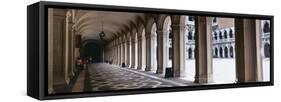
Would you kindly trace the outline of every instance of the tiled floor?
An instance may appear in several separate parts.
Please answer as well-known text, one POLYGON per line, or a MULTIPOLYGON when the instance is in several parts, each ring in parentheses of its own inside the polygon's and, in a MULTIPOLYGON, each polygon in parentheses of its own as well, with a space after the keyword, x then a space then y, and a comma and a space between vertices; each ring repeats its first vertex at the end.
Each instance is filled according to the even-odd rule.
POLYGON ((121 68, 117 66, 112 65, 103 63, 94 63, 89 66, 86 72, 85 88, 84 91, 102 91, 113 90, 128 89, 149 88, 169 87, 178 86, 187 86, 186 84, 177 82, 172 80, 168 80, 163 78, 158 77, 154 75, 149 74, 135 70, 127 68, 121 68))

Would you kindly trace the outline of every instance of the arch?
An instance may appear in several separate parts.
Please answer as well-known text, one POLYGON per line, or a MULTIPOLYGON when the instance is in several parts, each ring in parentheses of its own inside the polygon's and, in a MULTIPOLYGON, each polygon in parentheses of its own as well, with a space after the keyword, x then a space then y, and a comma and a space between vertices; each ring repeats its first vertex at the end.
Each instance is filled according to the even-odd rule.
POLYGON ((263 26, 263 32, 265 33, 269 33, 270 31, 270 26, 268 22, 266 21, 263 26))
POLYGON ((157 61, 157 54, 158 56, 157 47, 158 49, 157 40, 157 29, 156 24, 157 23, 153 22, 151 30, 151 52, 152 50, 151 55, 151 59, 152 57, 151 64, 152 66, 151 71, 156 71, 158 65, 156 64, 158 64, 157 61))
POLYGON ((230 57, 233 58, 234 56, 234 50, 232 46, 231 45, 229 51, 230 49, 229 53, 230 51, 230 57))
POLYGON ((194 21, 194 16, 188 16, 188 21, 194 21))
POLYGON ((265 43, 264 46, 264 54, 265 58, 269 58, 270 56, 270 44, 269 43, 265 43))
POLYGON ((215 48, 215 58, 219 57, 218 56, 218 50, 219 49, 215 48))
POLYGON ((214 39, 217 40, 217 32, 214 32, 214 39))
POLYGON ((219 31, 219 38, 222 39, 223 38, 222 33, 223 32, 219 31))
POLYGON ((227 32, 228 31, 224 30, 224 38, 227 39, 227 32))
POLYGON ((192 50, 191 46, 188 50, 188 58, 191 59, 192 59, 192 50))
POLYGON ((217 23, 217 17, 213 17, 213 23, 217 23))
POLYGON ((232 38, 233 38, 233 30, 231 28, 229 32, 229 37, 232 38))
POLYGON ((193 31, 188 31, 188 40, 192 40, 193 39, 192 32, 193 31))
POLYGON ((220 58, 223 58, 223 49, 224 48, 220 47, 219 52, 220 58))
POLYGON ((228 58, 228 48, 226 46, 224 49, 224 57, 227 58, 228 58))
POLYGON ((164 22, 163 25, 163 34, 164 40, 163 38, 164 42, 163 40, 164 44, 163 42, 164 46, 165 44, 164 53, 166 57, 164 58, 166 66, 168 67, 172 67, 171 60, 172 62, 171 58, 172 60, 172 52, 171 54, 172 50, 171 52, 172 48, 172 41, 171 36, 172 38, 171 34, 172 35, 171 29, 172 30, 171 26, 172 20, 171 22, 171 17, 169 16, 165 16, 164 22))

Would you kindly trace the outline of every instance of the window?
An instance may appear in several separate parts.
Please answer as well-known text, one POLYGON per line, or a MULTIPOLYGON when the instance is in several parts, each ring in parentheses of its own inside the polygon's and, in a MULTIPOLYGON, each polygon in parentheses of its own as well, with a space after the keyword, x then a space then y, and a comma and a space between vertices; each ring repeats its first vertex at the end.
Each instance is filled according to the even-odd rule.
POLYGON ((233 32, 231 28, 229 32, 229 37, 232 38, 233 38, 233 32))
POLYGON ((264 23, 263 32, 265 33, 269 33, 270 31, 269 23, 267 22, 264 23))
POLYGON ((227 31, 225 29, 224 34, 224 38, 227 39, 227 31))

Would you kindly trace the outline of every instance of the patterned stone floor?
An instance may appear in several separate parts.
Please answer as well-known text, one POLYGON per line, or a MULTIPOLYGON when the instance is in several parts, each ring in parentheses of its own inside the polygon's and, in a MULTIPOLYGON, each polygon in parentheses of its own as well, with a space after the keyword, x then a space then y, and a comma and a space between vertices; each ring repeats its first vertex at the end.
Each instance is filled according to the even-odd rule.
POLYGON ((84 91, 105 91, 112 90, 129 89, 148 88, 170 87, 177 86, 182 86, 179 84, 175 84, 177 83, 170 82, 164 79, 159 79, 151 77, 148 76, 136 71, 124 68, 120 68, 120 67, 102 63, 94 63, 89 66, 86 72, 86 81, 88 81, 84 84, 86 85, 84 91))

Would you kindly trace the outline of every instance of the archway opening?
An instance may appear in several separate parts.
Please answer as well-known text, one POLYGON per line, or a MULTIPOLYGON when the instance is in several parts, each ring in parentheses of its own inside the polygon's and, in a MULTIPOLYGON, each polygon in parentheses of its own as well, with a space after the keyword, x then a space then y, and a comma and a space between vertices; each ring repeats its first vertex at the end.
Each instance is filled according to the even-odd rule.
POLYGON ((135 42, 134 40, 135 44, 134 42, 135 48, 135 60, 134 58, 135 62, 134 60, 135 64, 134 70, 135 69, 137 69, 138 63, 138 38, 137 31, 135 35, 136 36, 132 36, 135 38, 135 42))
MULTIPOLYGON (((190 81, 194 81, 195 73, 195 22, 194 20, 190 21, 191 20, 186 20, 181 22, 184 22, 185 28, 184 26, 185 30, 184 28, 185 36, 184 34, 185 38, 184 42, 185 44, 185 72, 184 79, 190 81)), ((194 18, 194 16, 185 16, 185 18, 194 18)))
POLYGON ((141 37, 142 43, 142 59, 141 57, 142 61, 142 71, 145 71, 146 63, 146 40, 145 33, 145 29, 143 29, 141 34, 142 38, 141 37))
POLYGON ((103 50, 101 46, 99 44, 90 42, 91 43, 88 43, 83 46, 82 47, 80 53, 82 59, 86 59, 90 58, 94 61, 92 62, 102 62, 103 60, 103 50))
POLYGON ((158 56, 157 51, 157 47, 158 49, 157 44, 157 34, 156 29, 157 31, 156 24, 155 22, 152 26, 151 31, 151 52, 152 50, 151 57, 152 55, 151 66, 152 64, 151 71, 154 73, 156 73, 157 67, 157 63, 158 65, 157 60, 157 54, 158 56))
POLYGON ((219 39, 221 40, 214 40, 212 41, 212 45, 214 49, 215 56, 213 58, 213 65, 212 63, 213 69, 213 82, 216 83, 234 83, 236 80, 236 68, 234 55, 235 51, 233 47, 231 47, 235 45, 235 39, 233 38, 234 34, 232 30, 234 26, 234 19, 232 18, 228 18, 216 17, 218 22, 215 25, 213 22, 212 26, 217 26, 215 27, 211 27, 214 34, 213 36, 216 37, 216 32, 220 33, 219 34, 219 39))

